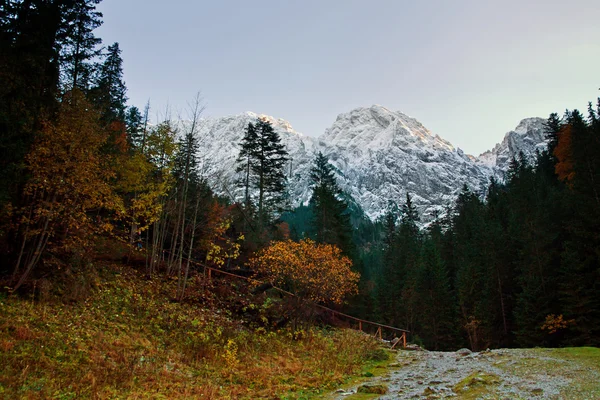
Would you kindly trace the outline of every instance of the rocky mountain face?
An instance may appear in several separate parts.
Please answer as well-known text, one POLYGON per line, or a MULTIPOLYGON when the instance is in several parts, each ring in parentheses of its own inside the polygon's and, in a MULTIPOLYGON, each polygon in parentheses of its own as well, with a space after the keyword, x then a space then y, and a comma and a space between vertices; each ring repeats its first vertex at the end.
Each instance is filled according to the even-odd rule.
POLYGON ((520 152, 528 160, 535 160, 537 152, 543 151, 547 145, 545 130, 545 120, 541 118, 527 118, 522 120, 514 130, 507 133, 502 142, 496 145, 493 149, 483 153, 477 159, 478 162, 493 169, 496 177, 501 180, 504 178, 504 173, 508 170, 510 161, 514 158, 520 156, 520 152))
POLYGON ((320 151, 327 156, 336 169, 340 186, 353 197, 372 220, 384 213, 390 200, 402 205, 408 191, 425 222, 454 202, 464 183, 475 191, 483 193, 492 175, 502 179, 511 158, 522 152, 527 157, 534 157, 536 151, 545 147, 544 120, 539 118, 529 118, 522 121, 515 130, 507 133, 503 141, 477 158, 466 154, 447 141, 433 134, 414 118, 376 105, 368 108, 359 108, 338 116, 333 125, 317 138, 305 136, 295 131, 287 121, 249 112, 234 116, 202 119, 199 127, 200 147, 199 157, 202 173, 217 193, 241 199, 241 191, 236 184, 235 162, 240 149, 239 143, 249 122, 264 118, 270 121, 287 148, 291 160, 287 167, 290 195, 294 206, 307 203, 311 195, 309 172, 316 153, 320 151))

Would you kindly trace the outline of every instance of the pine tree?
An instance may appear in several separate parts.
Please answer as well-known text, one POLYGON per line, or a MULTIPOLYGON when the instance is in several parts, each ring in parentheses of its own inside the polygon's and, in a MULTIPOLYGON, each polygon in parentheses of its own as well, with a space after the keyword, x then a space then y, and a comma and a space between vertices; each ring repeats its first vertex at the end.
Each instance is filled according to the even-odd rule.
POLYGON ((288 160, 288 155, 284 145, 280 143, 280 137, 273 129, 272 125, 268 122, 264 120, 259 120, 257 127, 257 132, 259 139, 259 147, 260 151, 257 155, 258 163, 254 166, 255 184, 259 192, 257 206, 259 223, 259 227, 263 227, 277 214, 281 213, 287 206, 287 179, 284 171, 285 165, 288 160))
POLYGON ((238 166, 237 167, 236 172, 243 173, 243 178, 238 182, 244 188, 244 203, 247 213, 250 209, 251 199, 250 195, 251 185, 251 177, 252 167, 256 161, 255 160, 258 155, 257 152, 258 137, 256 132, 256 128, 253 123, 249 123, 246 129, 245 134, 240 144, 241 149, 237 159, 238 166))
POLYGON ((400 306, 400 297, 395 295, 394 291, 396 284, 395 280, 397 277, 395 273, 396 266, 395 249, 397 238, 397 227, 398 213, 397 206, 393 201, 388 201, 388 206, 386 212, 383 217, 384 233, 382 247, 383 254, 382 263, 379 274, 376 278, 376 294, 378 313, 385 322, 392 323, 394 311, 400 306))
POLYGON ((144 122, 143 117, 138 108, 134 106, 130 106, 127 110, 125 114, 125 121, 127 136, 128 143, 131 148, 142 148, 144 140, 143 141, 144 122))
MULTIPOLYGON (((126 103, 127 99, 126 94, 126 87, 123 81, 123 61, 121 55, 121 51, 117 42, 108 47, 108 51, 105 60, 100 66, 94 87, 90 91, 90 95, 93 101, 102 112, 102 120, 107 124, 116 121, 125 122, 126 103)), ((141 114, 139 116, 141 121, 141 114)))
POLYGON ((401 229, 405 230, 407 233, 409 232, 414 235, 418 235, 419 229, 417 224, 420 219, 417 210, 412 201, 410 194, 407 191, 406 196, 406 200, 401 209, 401 229))
POLYGON ((0 21, 0 203, 11 202, 17 206, 23 198, 21 191, 28 177, 24 160, 34 141, 37 133, 42 129, 42 122, 55 115, 59 107, 58 98, 58 80, 59 72, 57 36, 61 30, 64 11, 59 2, 51 2, 43 0, 32 0, 28 1, 7 1, 1 4, 0 21))
MULTIPOLYGON (((429 238, 424 241, 421 254, 417 280, 417 287, 416 296, 418 300, 418 318, 419 333, 428 348, 438 350, 452 348, 455 337, 456 314, 454 308, 455 303, 450 291, 449 278, 439 250, 435 243, 433 238, 429 238)), ((441 234, 434 225, 429 235, 434 236, 441 234)))
POLYGON ((76 88, 86 91, 89 87, 94 70, 92 60, 100 55, 102 50, 97 47, 101 44, 101 39, 96 37, 93 31, 102 24, 102 13, 96 11, 96 6, 103 0, 70 0, 71 5, 67 9, 64 20, 64 28, 59 36, 59 40, 61 48, 62 80, 63 87, 68 90, 76 88))
POLYGON ((310 203, 313 213, 313 218, 312 223, 316 233, 315 238, 318 243, 336 244, 347 256, 353 257, 356 252, 352 240, 352 229, 348 207, 345 201, 341 199, 343 193, 337 184, 332 165, 329 163, 328 158, 319 152, 310 171, 313 192, 310 203))
POLYGON ((256 205, 258 231, 261 232, 267 225, 271 223, 275 216, 282 213, 286 209, 288 200, 287 195, 287 179, 284 171, 285 165, 288 160, 288 154, 279 136, 267 120, 260 119, 254 124, 249 124, 245 135, 240 144, 241 150, 238 159, 238 171, 244 173, 244 178, 240 181, 240 185, 245 191, 245 203, 248 210, 253 200, 256 205))
MULTIPOLYGON (((559 142, 556 152, 559 159, 558 170, 561 162, 569 161, 570 173, 566 175, 568 183, 566 197, 572 210, 567 221, 568 237, 565 242, 562 257, 560 288, 562 306, 566 318, 576 320, 567 341, 571 345, 597 345, 600 341, 600 298, 597 293, 600 286, 600 163, 600 125, 595 111, 590 107, 588 121, 576 110, 567 115, 567 128, 559 136, 559 142), (566 154, 566 159, 560 157, 566 154)), ((559 173, 559 178, 566 176, 559 173)))
POLYGON ((548 139, 548 152, 552 155, 558 143, 558 135, 561 130, 563 124, 560 118, 557 113, 551 113, 546 123, 546 136, 548 139))

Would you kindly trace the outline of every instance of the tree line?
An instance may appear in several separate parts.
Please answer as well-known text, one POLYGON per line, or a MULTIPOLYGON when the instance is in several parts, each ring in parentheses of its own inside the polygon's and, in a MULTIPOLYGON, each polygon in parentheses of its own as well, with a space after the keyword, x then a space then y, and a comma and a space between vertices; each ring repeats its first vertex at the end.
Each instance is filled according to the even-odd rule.
POLYGON ((491 181, 484 196, 464 187, 453 208, 424 229, 418 229, 419 218, 408 195, 401 208, 391 206, 379 225, 381 240, 375 249, 364 253, 375 259, 370 265, 374 288, 372 295, 375 306, 372 317, 411 330, 414 339, 431 349, 453 349, 465 345, 477 350, 489 347, 588 345, 600 344, 600 182, 600 102, 595 110, 590 103, 587 118, 576 110, 567 112, 562 119, 552 113, 547 123, 548 147, 530 163, 522 155, 512 161, 504 182, 491 181))
POLYGON ((160 267, 180 278, 178 298, 183 298, 192 256, 202 257, 216 265, 237 257, 240 238, 227 235, 232 221, 229 206, 214 195, 200 174, 197 157, 198 143, 197 130, 202 108, 201 98, 197 95, 189 110, 190 125, 176 124, 168 118, 156 124, 149 123, 150 103, 143 110, 127 105, 127 89, 123 77, 123 60, 118 42, 105 47, 95 31, 102 23, 102 14, 95 9, 101 0, 13 0, 1 2, 0 35, 0 207, 0 251, 2 255, 1 273, 13 291, 35 278, 58 275, 60 270, 76 270, 92 261, 94 244, 103 237, 129 245, 129 259, 135 249, 144 248, 146 273, 151 277, 160 267))

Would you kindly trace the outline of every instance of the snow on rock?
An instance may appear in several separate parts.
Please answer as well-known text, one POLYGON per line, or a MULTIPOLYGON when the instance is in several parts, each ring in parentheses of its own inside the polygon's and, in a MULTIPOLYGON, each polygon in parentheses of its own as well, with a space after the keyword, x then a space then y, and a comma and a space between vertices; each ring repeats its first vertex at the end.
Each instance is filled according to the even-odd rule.
POLYGON ((522 152, 526 160, 531 161, 535 160, 536 156, 536 152, 540 152, 546 148, 547 144, 547 139, 545 133, 545 126, 546 120, 541 118, 527 118, 522 120, 514 130, 507 133, 502 142, 498 144, 491 150, 485 152, 478 157, 477 162, 494 170, 494 175, 501 180, 504 178, 504 173, 509 169, 510 160, 518 157, 522 152))
POLYGON ((508 167, 510 159, 521 151, 529 158, 546 145, 543 132, 543 118, 529 118, 522 121, 515 130, 507 133, 503 141, 491 150, 475 158, 454 147, 451 143, 433 134, 415 119, 399 112, 394 112, 378 105, 366 108, 359 108, 339 115, 333 125, 317 138, 305 136, 295 131, 288 121, 249 112, 233 116, 201 119, 199 127, 200 145, 199 157, 202 172, 217 193, 241 199, 242 193, 236 186, 235 162, 240 149, 239 144, 249 123, 261 118, 269 120, 280 136, 290 155, 286 171, 289 180, 290 196, 294 206, 307 203, 311 195, 309 172, 317 152, 322 151, 335 167, 340 186, 352 196, 370 218, 374 219, 383 214, 390 199, 401 205, 409 192, 424 222, 430 221, 436 213, 443 213, 446 207, 452 204, 464 184, 481 194, 492 176, 501 177, 508 167))
POLYGON ((481 190, 485 185, 492 171, 484 166, 477 165, 460 150, 455 149, 450 143, 433 134, 415 119, 398 112, 393 112, 383 107, 375 105, 369 108, 360 108, 339 116, 334 124, 318 139, 323 152, 342 173, 339 180, 343 189, 352 195, 370 218, 375 219, 383 213, 389 199, 403 204, 407 191, 411 194, 413 200, 424 220, 430 220, 435 213, 439 212, 455 198, 465 183, 475 190, 481 190))
POLYGON ((240 149, 239 145, 250 122, 254 123, 259 118, 268 120, 278 133, 290 156, 290 160, 286 170, 290 184, 290 194, 292 199, 296 199, 293 205, 299 205, 298 199, 309 199, 310 191, 306 184, 302 184, 310 169, 314 152, 314 139, 303 135, 295 131, 289 122, 269 116, 247 112, 242 114, 230 116, 206 118, 201 119, 197 130, 199 138, 200 146, 198 155, 201 173, 208 181, 217 194, 234 197, 238 199, 242 199, 242 191, 237 187, 236 162, 240 149))

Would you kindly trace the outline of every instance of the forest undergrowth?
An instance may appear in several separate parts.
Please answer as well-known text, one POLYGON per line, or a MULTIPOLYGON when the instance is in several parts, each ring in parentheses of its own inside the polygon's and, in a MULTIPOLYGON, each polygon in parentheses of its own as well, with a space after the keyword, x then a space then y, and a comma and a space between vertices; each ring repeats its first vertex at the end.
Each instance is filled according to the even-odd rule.
MULTIPOLYGON (((239 282, 213 280, 208 286, 199 274, 192 279, 184 302, 175 301, 177 279, 161 275, 149 279, 139 270, 120 261, 121 256, 116 249, 112 257, 96 257, 94 263, 69 267, 56 282, 41 280, 34 282, 25 295, 0 293, 0 397, 32 399, 47 398, 63 399, 88 398, 167 398, 246 399, 269 398, 295 399, 308 398, 334 389, 352 376, 368 374, 368 370, 389 357, 372 337, 349 329, 307 326, 294 332, 286 328, 274 328, 274 300, 265 296, 251 296, 239 282)), ((143 257, 139 256, 131 262, 143 265, 143 257)))

